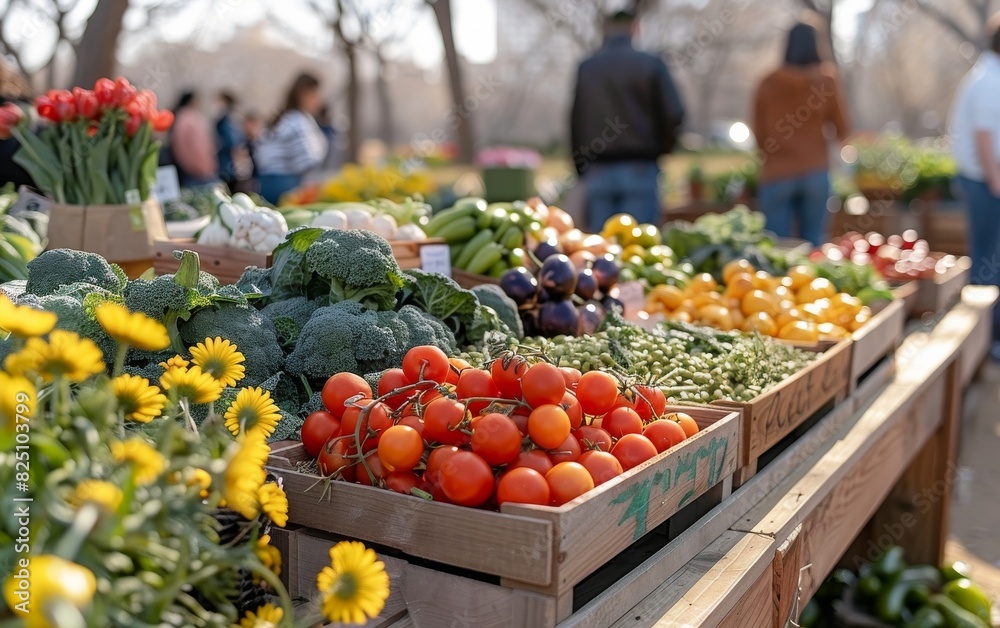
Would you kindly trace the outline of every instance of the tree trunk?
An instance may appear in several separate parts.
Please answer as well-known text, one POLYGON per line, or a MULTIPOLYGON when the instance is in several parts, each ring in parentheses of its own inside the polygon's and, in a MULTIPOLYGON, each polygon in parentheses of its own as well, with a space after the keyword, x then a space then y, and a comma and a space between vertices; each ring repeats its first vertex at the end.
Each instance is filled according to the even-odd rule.
POLYGON ((472 123, 472 111, 465 103, 465 91, 463 81, 463 74, 454 39, 451 5, 451 0, 427 0, 433 9, 444 47, 451 94, 451 108, 446 122, 455 129, 458 152, 457 158, 462 163, 472 163, 474 150, 474 141, 472 123))
POLYGON ((93 14, 89 18, 83 35, 75 47, 76 55, 76 64, 73 76, 73 85, 87 87, 91 87, 98 78, 112 76, 116 68, 116 54, 118 37, 122 29, 124 16, 129 4, 129 0, 104 0, 98 2, 93 14))
POLYGON ((385 76, 386 68, 386 62, 381 50, 376 48, 374 52, 377 62, 376 87, 379 115, 379 135, 387 150, 391 153, 394 142, 394 117, 393 106, 389 92, 388 83, 385 76))
POLYGON ((348 75, 347 94, 349 123, 346 161, 357 164, 360 156, 361 138, 360 86, 359 82, 357 58, 357 48, 353 43, 344 42, 343 46, 348 68, 348 75))

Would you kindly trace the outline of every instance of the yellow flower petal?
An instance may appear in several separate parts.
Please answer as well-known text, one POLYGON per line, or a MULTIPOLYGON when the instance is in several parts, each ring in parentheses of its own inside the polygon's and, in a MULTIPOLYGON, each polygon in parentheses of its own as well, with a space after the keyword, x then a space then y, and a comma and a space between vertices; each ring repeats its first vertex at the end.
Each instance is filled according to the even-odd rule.
POLYGON ((282 419, 279 409, 273 401, 269 392, 256 388, 244 388, 239 391, 234 401, 225 412, 225 426, 235 435, 242 433, 260 432, 265 438, 269 437, 274 433, 277 423, 282 419))
POLYGON ((131 312, 123 305, 113 302, 105 302, 98 306, 95 311, 96 319, 110 336, 117 341, 128 346, 148 351, 158 351, 167 348, 170 343, 169 336, 165 327, 157 321, 139 312, 131 312))
POLYGON ((5 294, 0 294, 0 329, 22 338, 42 336, 52 331, 57 321, 57 314, 50 312, 36 309, 26 306, 16 306, 5 294))
POLYGON ((226 387, 231 387, 244 378, 245 369, 244 365, 245 359, 244 355, 238 351, 236 345, 219 337, 206 338, 204 342, 198 344, 190 349, 192 361, 206 373, 219 381, 226 387))
POLYGON ((149 381, 145 378, 128 374, 123 374, 111 380, 111 388, 117 400, 119 409, 123 412, 126 420, 146 423, 159 416, 166 402, 166 398, 157 386, 151 385, 149 381))

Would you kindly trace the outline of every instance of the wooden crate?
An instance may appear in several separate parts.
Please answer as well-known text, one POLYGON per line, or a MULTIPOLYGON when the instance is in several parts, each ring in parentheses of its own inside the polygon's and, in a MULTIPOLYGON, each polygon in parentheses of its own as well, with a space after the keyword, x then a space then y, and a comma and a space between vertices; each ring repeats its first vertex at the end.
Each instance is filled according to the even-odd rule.
POLYGON ((414 557, 499 578, 500 585, 513 589, 530 590, 556 601, 559 621, 572 611, 573 587, 653 529, 711 490, 719 502, 728 495, 731 479, 740 462, 742 423, 738 413, 726 408, 698 407, 673 407, 668 410, 688 412, 699 424, 701 431, 688 440, 559 508, 506 503, 496 512, 433 502, 380 489, 337 481, 329 482, 327 501, 320 500, 324 487, 317 477, 295 471, 295 463, 307 457, 300 445, 273 450, 269 464, 271 472, 282 478, 289 501, 290 523, 358 539, 414 557))
POLYGON ((469 289, 481 285, 488 284, 499 285, 500 281, 498 278, 470 273, 460 269, 452 268, 452 277, 462 288, 469 289))
POLYGON ((963 287, 970 283, 971 270, 971 260, 967 257, 961 257, 956 265, 943 274, 938 274, 932 279, 918 280, 919 287, 914 308, 914 315, 919 316, 930 313, 941 312, 958 299, 963 287))
POLYGON ((906 309, 904 300, 894 300, 879 307, 868 322, 852 334, 850 384, 850 392, 854 392, 868 373, 881 362, 885 360, 891 361, 892 356, 902 341, 906 316, 906 309))
POLYGON ((740 469, 736 474, 734 486, 742 485, 756 472, 758 459, 780 441, 832 402, 838 402, 847 397, 851 386, 852 340, 845 339, 822 352, 820 356, 803 370, 773 387, 749 402, 739 402, 728 400, 712 401, 713 406, 736 408, 740 410, 743 427, 743 433, 740 469))
POLYGON ((158 275, 176 272, 181 262, 172 255, 175 250, 190 250, 199 254, 201 269, 213 275, 224 285, 235 283, 247 267, 254 266, 265 268, 270 266, 271 258, 270 253, 262 253, 221 246, 211 246, 198 244, 192 239, 178 239, 174 240, 156 240, 153 245, 153 268, 158 275))
POLYGON ((401 269, 406 270, 422 267, 420 250, 423 246, 435 244, 443 244, 445 240, 438 238, 434 238, 421 241, 410 241, 398 240, 390 242, 394 256, 401 269))
POLYGON ((903 301, 904 305, 904 310, 907 316, 914 316, 918 305, 919 281, 912 280, 893 286, 892 291, 894 299, 903 301))
POLYGON ((969 230, 967 213, 962 203, 950 202, 926 203, 922 208, 921 215, 922 223, 919 229, 920 234, 928 240, 932 250, 945 252, 956 255, 965 255, 969 254, 968 237, 969 230))

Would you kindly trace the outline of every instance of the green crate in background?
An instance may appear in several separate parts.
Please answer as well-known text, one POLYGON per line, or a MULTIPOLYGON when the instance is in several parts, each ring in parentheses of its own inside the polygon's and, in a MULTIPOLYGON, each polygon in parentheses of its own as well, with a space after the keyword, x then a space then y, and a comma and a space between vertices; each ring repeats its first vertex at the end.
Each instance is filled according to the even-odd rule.
POLYGON ((519 200, 523 200, 536 195, 536 191, 534 182, 535 176, 535 170, 526 168, 490 167, 484 167, 482 173, 485 189, 486 201, 491 202, 509 202, 519 200))

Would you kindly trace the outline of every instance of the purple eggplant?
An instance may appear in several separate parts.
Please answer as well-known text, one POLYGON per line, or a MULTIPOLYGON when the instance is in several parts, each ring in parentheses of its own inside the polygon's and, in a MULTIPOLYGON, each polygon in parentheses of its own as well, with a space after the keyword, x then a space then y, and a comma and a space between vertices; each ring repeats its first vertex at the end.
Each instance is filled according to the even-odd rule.
POLYGON ((577 284, 577 272, 574 265, 566 255, 558 254, 545 260, 540 269, 539 274, 540 285, 549 293, 550 298, 558 298, 567 297, 573 294, 577 284))
POLYGON ((559 243, 557 239, 554 238, 540 242, 536 247, 534 253, 540 262, 544 262, 549 258, 560 253, 559 243))
POLYGON ((594 334, 600 326, 605 317, 604 307, 599 304, 591 303, 587 303, 578 307, 579 323, 579 335, 594 334))
POLYGON ((550 301, 541 306, 539 313, 539 330, 542 335, 549 337, 564 335, 576 335, 579 328, 579 315, 576 308, 570 300, 559 300, 557 301, 550 301))
POLYGON ((537 297, 539 288, 537 280, 530 271, 523 267, 517 267, 506 271, 500 278, 500 286, 507 296, 511 298, 518 307, 529 306, 534 303, 537 297))
POLYGON ((592 267, 594 276, 597 281, 598 288, 605 294, 618 282, 620 271, 618 264, 612 255, 608 254, 595 259, 592 267))
POLYGON ((616 298, 609 296, 605 296, 601 301, 605 311, 616 311, 619 313, 624 313, 624 306, 623 302, 616 298))
POLYGON ((587 268, 579 272, 577 276, 577 284, 575 290, 575 294, 585 301, 593 298, 597 290, 597 282, 591 269, 587 268))

